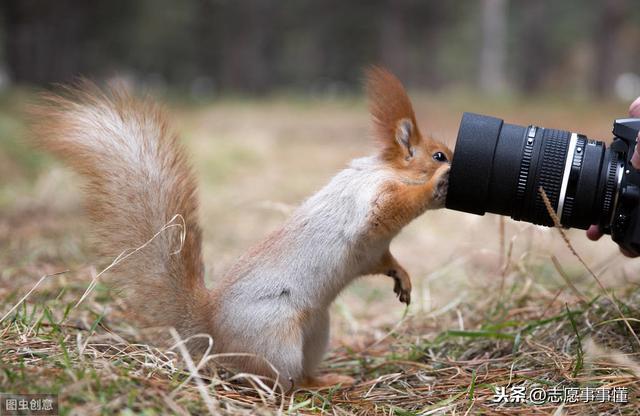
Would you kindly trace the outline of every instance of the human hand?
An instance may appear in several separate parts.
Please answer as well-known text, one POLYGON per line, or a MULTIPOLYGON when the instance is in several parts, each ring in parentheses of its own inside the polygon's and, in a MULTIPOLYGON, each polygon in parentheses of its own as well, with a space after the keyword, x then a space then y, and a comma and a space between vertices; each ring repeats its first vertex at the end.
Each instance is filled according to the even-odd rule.
MULTIPOLYGON (((603 235, 602 231, 599 229, 598 225, 591 225, 586 232, 588 238, 593 241, 600 239, 603 235)), ((640 96, 630 105, 629 112, 630 116, 636 118, 640 118, 640 96)), ((636 169, 640 169, 640 151, 638 145, 636 145, 634 153, 632 156, 631 161, 632 166, 636 169)), ((630 257, 637 257, 638 255, 631 253, 621 249, 621 251, 625 256, 630 257)), ((640 139, 640 133, 638 139, 640 139)))

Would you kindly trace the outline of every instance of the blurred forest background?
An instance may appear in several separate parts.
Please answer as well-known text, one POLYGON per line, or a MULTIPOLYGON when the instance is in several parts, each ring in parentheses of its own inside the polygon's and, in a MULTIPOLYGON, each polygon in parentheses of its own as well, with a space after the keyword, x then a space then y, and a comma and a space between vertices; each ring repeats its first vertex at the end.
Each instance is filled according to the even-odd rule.
POLYGON ((359 86, 363 66, 377 62, 390 68, 411 87, 433 90, 448 88, 469 88, 493 94, 555 92, 579 97, 614 96, 627 101, 640 93, 640 9, 632 0, 537 0, 430 1, 422 0, 359 1, 329 0, 278 1, 274 0, 138 0, 55 0, 3 0, 0 4, 1 23, 0 78, 3 88, 15 84, 47 85, 73 79, 79 75, 105 79, 117 75, 151 89, 175 88, 197 96, 213 96, 219 93, 264 94, 279 89, 313 94, 350 92, 359 86))

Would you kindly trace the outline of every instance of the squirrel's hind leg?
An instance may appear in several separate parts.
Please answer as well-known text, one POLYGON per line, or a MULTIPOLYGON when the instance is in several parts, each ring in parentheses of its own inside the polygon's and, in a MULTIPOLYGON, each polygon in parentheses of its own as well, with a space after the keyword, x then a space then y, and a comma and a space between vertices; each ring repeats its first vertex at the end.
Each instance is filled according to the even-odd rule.
POLYGON ((297 383, 295 387, 311 389, 320 389, 329 388, 340 384, 344 386, 354 384, 354 379, 349 376, 332 373, 321 375, 316 375, 316 371, 327 349, 329 338, 329 330, 330 320, 328 310, 324 310, 316 315, 312 316, 308 325, 305 329, 304 350, 304 377, 301 382, 297 383))
POLYGON ((310 317, 308 324, 304 330, 304 338, 303 361, 304 371, 305 377, 310 377, 314 375, 327 350, 329 338, 329 326, 330 324, 329 311, 326 309, 310 317))
POLYGON ((288 332, 282 331, 276 332, 266 333, 261 334, 269 341, 255 339, 254 342, 260 346, 256 349, 256 354, 264 358, 270 365, 266 364, 264 360, 261 368, 257 368, 257 373, 267 375, 277 381, 281 386, 285 392, 290 391, 303 377, 303 359, 302 334, 297 331, 288 332), (276 375, 273 370, 274 366, 278 373, 276 375))
MULTIPOLYGON (((234 320, 228 319, 225 323, 229 325, 226 332, 229 343, 224 346, 223 352, 240 352, 249 354, 255 357, 241 356, 228 358, 224 361, 230 361, 229 366, 236 370, 268 377, 279 383, 285 393, 301 381, 304 376, 303 358, 304 326, 302 320, 293 313, 287 313, 286 308, 280 306, 280 314, 271 314, 261 313, 265 308, 256 308, 254 304, 237 311, 234 320)), ((270 310, 277 310, 278 305, 270 305, 270 310)))
POLYGON ((355 379, 351 376, 334 373, 329 373, 323 375, 305 378, 302 383, 301 383, 295 387, 306 389, 311 389, 316 390, 329 388, 334 387, 338 385, 345 386, 350 386, 355 383, 355 379))

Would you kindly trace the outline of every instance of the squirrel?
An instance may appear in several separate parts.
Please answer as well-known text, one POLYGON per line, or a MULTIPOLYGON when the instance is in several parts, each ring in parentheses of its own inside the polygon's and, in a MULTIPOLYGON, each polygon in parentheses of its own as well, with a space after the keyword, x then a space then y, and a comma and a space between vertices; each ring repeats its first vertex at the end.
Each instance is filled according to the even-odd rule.
MULTIPOLYGON (((67 89, 67 94, 45 94, 42 102, 31 110, 33 133, 37 145, 61 159, 85 179, 84 200, 95 234, 98 253, 113 258, 124 250, 145 244, 144 248, 111 269, 109 284, 123 295, 135 314, 151 327, 174 327, 184 340, 201 333, 212 337, 214 353, 229 353, 215 363, 276 380, 286 390, 296 387, 321 388, 355 381, 348 376, 333 374, 319 375, 315 372, 326 350, 329 336, 329 307, 338 294, 359 275, 384 274, 394 279, 394 290, 402 303, 410 304, 411 277, 389 251, 390 242, 407 224, 427 210, 444 206, 452 151, 444 144, 421 134, 410 100, 401 82, 388 70, 373 66, 366 73, 366 86, 377 145, 375 155, 355 159, 318 192, 301 204, 283 225, 239 258, 210 289, 205 286, 201 231, 197 216, 198 205, 196 180, 182 145, 170 128, 164 110, 152 100, 132 97, 124 88, 100 88, 89 82, 67 89), (158 233, 176 213, 184 219, 184 234, 170 230, 158 233)), ((209 342, 195 337, 187 344, 191 353, 203 353, 209 342)))

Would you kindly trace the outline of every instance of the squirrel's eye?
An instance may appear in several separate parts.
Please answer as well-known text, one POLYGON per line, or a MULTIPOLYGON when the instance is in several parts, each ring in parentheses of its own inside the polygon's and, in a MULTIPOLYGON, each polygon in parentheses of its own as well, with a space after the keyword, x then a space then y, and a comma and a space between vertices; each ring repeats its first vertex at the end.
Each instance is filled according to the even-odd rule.
POLYGON ((443 162, 447 161, 447 156, 442 152, 439 151, 437 152, 432 155, 433 159, 440 162, 443 162))

